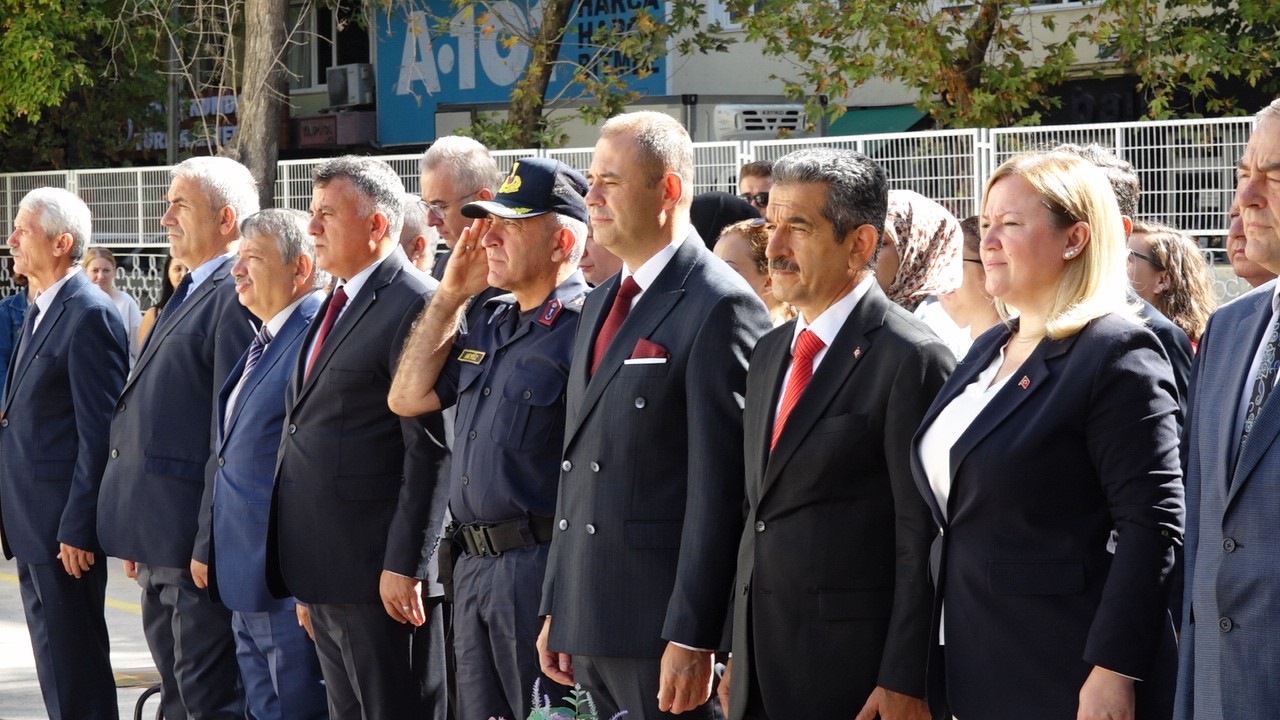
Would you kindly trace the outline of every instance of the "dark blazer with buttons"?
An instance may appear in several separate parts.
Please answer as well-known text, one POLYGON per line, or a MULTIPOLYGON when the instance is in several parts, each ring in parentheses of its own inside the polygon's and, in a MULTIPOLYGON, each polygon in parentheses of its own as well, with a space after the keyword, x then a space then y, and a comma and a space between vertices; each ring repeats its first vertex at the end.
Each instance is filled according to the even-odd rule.
POLYGON ((1243 443, 1239 404, 1243 393, 1255 381, 1252 364, 1255 352, 1270 330, 1275 280, 1218 309, 1201 339, 1192 382, 1193 391, 1184 445, 1186 457, 1187 516, 1185 588, 1176 718, 1186 720, 1207 718, 1248 719, 1276 717, 1280 702, 1280 582, 1277 523, 1280 512, 1280 392, 1271 392, 1243 443))
POLYGON ((228 258, 217 259, 214 273, 197 286, 179 308, 153 330, 119 397, 111 427, 110 452, 99 495, 99 536, 104 550, 110 555, 163 567, 187 568, 193 558, 207 562, 208 526, 197 523, 206 492, 212 491, 214 427, 212 423, 216 394, 256 333, 256 319, 239 303, 229 271, 235 260, 228 258))
POLYGON ((734 668, 730 708, 737 719, 746 709, 749 685, 755 684, 769 718, 831 718, 855 715, 876 685, 923 698, 932 593, 926 572, 933 531, 928 509, 915 489, 909 462, 909 445, 920 420, 954 365, 954 356, 925 326, 895 304, 874 283, 852 311, 793 410, 772 453, 774 417, 790 362, 794 321, 775 329, 757 344, 748 377, 745 417, 746 494, 748 513, 739 548, 733 636, 734 668))
POLYGON ((770 327, 766 309, 738 274, 710 252, 692 229, 667 265, 636 302, 593 376, 589 376, 592 347, 619 289, 618 275, 588 295, 581 315, 568 382, 565 447, 556 513, 557 523, 544 584, 541 615, 553 614, 549 647, 559 652, 612 657, 659 657, 669 640, 704 649, 723 647, 733 569, 733 554, 742 524, 742 407, 748 355, 757 338, 770 327), (665 349, 671 356, 661 363, 625 364, 642 338, 665 349))
POLYGON ((217 415, 218 438, 215 448, 217 464, 211 507, 205 509, 211 529, 209 576, 210 594, 232 610, 243 612, 266 612, 290 609, 293 603, 271 597, 266 586, 266 535, 276 466, 285 413, 285 394, 307 329, 322 301, 323 295, 317 291, 302 300, 266 347, 238 396, 228 421, 224 423, 228 400, 239 382, 248 356, 248 351, 231 371, 218 396, 217 415))
POLYGON ((1098 317, 1071 338, 1042 341, 959 438, 951 451, 951 486, 945 520, 918 459, 919 440, 944 408, 989 365, 1009 339, 1011 327, 999 324, 978 339, 925 416, 911 454, 916 481, 939 529, 930 564, 937 589, 935 619, 945 603, 945 667, 931 662, 930 700, 946 702, 957 717, 1001 719, 1076 718, 1080 689, 1094 664, 1138 679, 1138 718, 1170 717, 1176 649, 1166 601, 1174 544, 1181 539, 1183 512, 1174 380, 1162 347, 1150 331, 1116 315, 1098 317))
POLYGON ((108 433, 115 401, 124 382, 128 361, 125 331, 112 302, 89 281, 83 272, 75 272, 60 289, 25 349, 14 358, 0 415, 0 534, 6 558, 17 557, 26 564, 58 563, 59 542, 100 554, 97 532, 97 496, 107 456, 108 433))
POLYGON ((443 527, 448 488, 440 481, 442 464, 449 460, 440 413, 402 419, 391 412, 386 402, 395 365, 410 329, 438 284, 417 274, 398 247, 376 268, 333 326, 308 377, 306 372, 309 350, 333 295, 326 299, 309 329, 292 370, 268 536, 268 587, 276 597, 292 596, 309 603, 379 603, 379 578, 383 570, 424 580, 423 596, 442 595, 435 569, 434 555, 443 527))

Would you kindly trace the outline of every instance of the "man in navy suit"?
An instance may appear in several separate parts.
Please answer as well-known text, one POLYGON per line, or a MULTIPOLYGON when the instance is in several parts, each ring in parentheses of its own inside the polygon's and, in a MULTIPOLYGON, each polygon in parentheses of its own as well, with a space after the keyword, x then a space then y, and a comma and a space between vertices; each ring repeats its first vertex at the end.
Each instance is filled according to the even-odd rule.
POLYGON ((442 626, 438 605, 443 592, 435 571, 435 553, 443 525, 446 498, 440 472, 448 457, 440 413, 401 419, 386 404, 392 375, 411 326, 437 283, 414 270, 397 244, 404 188, 400 178, 384 161, 347 155, 324 162, 315 169, 310 232, 315 238, 318 265, 339 279, 303 341, 286 396, 286 426, 278 460, 268 545, 268 584, 275 596, 292 595, 306 603, 325 681, 332 719, 444 718, 445 706, 442 626))
POLYGON ((251 314, 239 304, 229 272, 239 238, 239 221, 258 210, 257 186, 250 172, 238 162, 223 157, 197 157, 173 167, 166 199, 168 208, 161 221, 168 231, 173 256, 191 268, 160 316, 118 399, 111 427, 109 457, 99 497, 99 537, 107 554, 124 559, 126 572, 141 584, 144 631, 162 681, 162 710, 166 718, 243 718, 243 705, 229 611, 194 584, 191 561, 208 562, 208 524, 200 524, 200 508, 213 484, 212 421, 217 393, 253 338, 255 327, 251 314))
POLYGON ((23 197, 8 241, 17 271, 43 290, 33 302, 8 373, 8 391, 0 410, 0 538, 6 558, 17 557, 21 593, 48 717, 60 720, 117 718, 117 703, 104 610, 107 563, 97 538, 97 497, 107 452, 107 437, 115 400, 124 382, 128 361, 124 328, 111 302, 86 277, 79 267, 90 235, 90 210, 77 196, 62 189, 39 188, 23 197))
MULTIPOLYGON (((320 720, 328 717, 325 692, 314 644, 298 621, 293 598, 275 599, 267 591, 265 569, 266 537, 274 475, 284 417, 286 387, 307 328, 320 305, 324 273, 317 274, 314 262, 314 242, 307 232, 308 215, 293 209, 266 209, 241 222, 242 238, 236 263, 231 269, 241 303, 263 322, 258 334, 219 392, 217 407, 217 466, 211 508, 204 509, 211 531, 207 584, 212 594, 231 610, 238 662, 250 713, 259 720, 320 720)), ((197 586, 205 587, 204 567, 192 563, 197 586)))
POLYGON ((605 717, 624 709, 635 719, 690 712, 693 717, 710 717, 714 650, 725 648, 735 548, 742 525, 743 479, 742 404, 750 349, 770 325, 764 304, 734 270, 708 250, 689 220, 694 178, 692 142, 684 128, 671 117, 654 111, 617 116, 605 124, 595 150, 586 202, 597 243, 624 260, 623 270, 586 297, 567 383, 565 444, 555 522, 540 611, 545 620, 538 644, 543 671, 562 684, 581 683, 595 698, 605 717))
MULTIPOLYGON (((1280 700, 1280 616, 1280 555, 1274 551, 1280 539, 1275 518, 1280 517, 1280 394, 1273 391, 1280 368, 1280 286, 1273 280, 1215 312, 1201 340, 1193 378, 1185 448, 1187 523, 1185 542, 1185 583, 1177 696, 1174 717, 1178 720, 1248 720, 1275 717, 1280 700)), ((1244 223, 1246 257, 1272 272, 1280 272, 1280 108, 1279 99, 1257 114, 1257 123, 1238 167, 1237 201, 1244 223)))

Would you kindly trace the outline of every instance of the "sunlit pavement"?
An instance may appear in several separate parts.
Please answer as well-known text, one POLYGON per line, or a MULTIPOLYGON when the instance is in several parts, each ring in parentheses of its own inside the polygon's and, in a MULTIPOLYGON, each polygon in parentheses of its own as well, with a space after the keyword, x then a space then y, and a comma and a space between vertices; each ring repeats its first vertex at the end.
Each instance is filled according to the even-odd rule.
MULTIPOLYGON (((0 720, 43 720, 48 717, 42 701, 20 595, 16 563, 0 559, 0 720)), ((119 560, 111 559, 109 563, 106 616, 111 642, 111 660, 115 672, 121 719, 133 719, 135 702, 145 689, 159 681, 143 634, 139 602, 140 590, 136 582, 125 577, 119 560)), ((144 717, 150 720, 158 707, 158 697, 154 697, 146 703, 144 717)))

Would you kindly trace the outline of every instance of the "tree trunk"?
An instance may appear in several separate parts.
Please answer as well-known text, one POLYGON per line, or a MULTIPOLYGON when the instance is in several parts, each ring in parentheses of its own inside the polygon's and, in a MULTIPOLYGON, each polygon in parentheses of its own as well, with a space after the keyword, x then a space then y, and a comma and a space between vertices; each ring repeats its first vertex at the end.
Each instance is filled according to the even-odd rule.
POLYGON ((287 91, 284 54, 286 50, 286 25, 289 0, 245 0, 245 46, 240 99, 237 110, 238 129, 229 149, 252 173, 259 185, 260 202, 263 208, 274 206, 274 201, 282 111, 287 91))
POLYGON ((569 11, 574 5, 573 0, 544 0, 542 7, 542 19, 533 47, 532 58, 524 76, 518 81, 516 91, 512 94, 509 111, 509 119, 517 131, 513 139, 514 147, 527 148, 538 146, 541 132, 545 126, 544 111, 546 93, 567 25, 569 11))

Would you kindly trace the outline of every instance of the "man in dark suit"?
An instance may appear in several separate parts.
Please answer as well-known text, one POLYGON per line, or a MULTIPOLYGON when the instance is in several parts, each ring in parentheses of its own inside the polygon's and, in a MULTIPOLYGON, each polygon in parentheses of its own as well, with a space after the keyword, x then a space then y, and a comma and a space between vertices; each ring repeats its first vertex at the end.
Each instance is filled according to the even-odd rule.
POLYGON ((933 532, 928 509, 915 488, 910 466, 910 443, 917 426, 954 365, 953 355, 921 322, 885 297, 873 275, 887 208, 887 183, 883 170, 866 156, 852 151, 822 148, 797 151, 777 160, 766 216, 772 231, 767 249, 775 296, 797 308, 799 317, 766 335, 756 347, 748 377, 745 418, 747 520, 741 537, 734 597, 733 659, 719 690, 731 718, 837 717, 858 715, 859 720, 930 717, 923 698, 932 598, 926 566, 933 532))
POLYGON ((285 408, 285 392, 306 331, 322 300, 314 260, 314 243, 308 233, 308 215, 292 209, 266 209, 241 222, 242 238, 236 263, 231 268, 240 301, 263 325, 219 392, 217 406, 217 467, 210 507, 202 508, 211 531, 208 573, 197 563, 192 570, 198 586, 208 586, 212 595, 231 610, 239 666, 250 714, 259 720, 322 720, 328 717, 326 698, 315 646, 298 621, 293 598, 273 599, 266 586, 265 564, 267 524, 285 408))
POLYGON ((713 651, 724 648, 735 545, 741 529, 743 486, 741 408, 749 350, 770 325, 766 309, 740 275, 708 251, 689 221, 693 184, 693 149, 686 129, 665 113, 638 112, 612 118, 602 129, 591 168, 587 203, 597 243, 624 260, 623 270, 589 295, 583 308, 568 381, 565 442, 554 532, 539 614, 546 616, 538 644, 544 673, 563 684, 578 682, 592 693, 604 717, 625 709, 634 719, 685 713, 710 718, 713 651))
POLYGON ((193 559, 201 567, 208 562, 208 525, 200 523, 200 507, 213 486, 213 417, 216 394, 254 336, 253 317, 238 303, 230 271, 239 237, 239 220, 258 210, 257 184, 246 167, 225 157, 198 157, 173 167, 162 223, 168 231, 173 256, 191 268, 157 320, 117 402, 111 428, 109 457, 99 497, 99 536, 106 553, 124 559, 126 572, 141 584, 144 631, 162 681, 162 711, 167 718, 239 718, 244 715, 229 612, 195 584, 191 571, 193 559))
POLYGON ((315 169, 311 225, 319 267, 340 279, 304 339, 286 398, 286 425, 278 461, 267 557, 269 587, 277 597, 292 595, 308 605, 304 618, 314 633, 333 719, 359 718, 442 717, 445 709, 442 629, 437 606, 442 593, 435 572, 435 552, 442 529, 446 499, 439 471, 448 457, 439 413, 402 419, 393 414, 386 403, 392 375, 409 329, 429 298, 436 282, 422 279, 397 245, 404 187, 389 165, 375 158, 346 156, 324 162, 315 169), (423 657, 412 642, 430 643, 424 667, 413 667, 410 656, 423 657), (415 635, 414 628, 426 624, 430 631, 415 635))
POLYGON ((104 611, 107 563, 97 539, 97 495, 106 458, 111 413, 128 367, 127 343, 124 328, 110 299, 96 289, 79 267, 90 235, 91 213, 83 201, 65 189, 39 188, 23 197, 8 242, 17 270, 43 291, 33 302, 7 377, 8 390, 0 410, 0 535, 6 559, 16 557, 20 589, 48 717, 60 720, 117 718, 117 704, 104 611))
MULTIPOLYGON (((1276 518, 1280 515, 1280 492, 1275 481, 1280 474, 1280 393, 1274 392, 1280 354, 1280 304, 1275 280, 1217 310, 1200 342, 1184 444, 1187 509, 1185 592, 1175 717, 1179 720, 1248 720, 1274 717, 1280 704, 1280 641, 1280 593, 1275 578, 1280 575, 1276 518)), ((1247 257, 1272 272, 1280 272, 1280 114, 1279 99, 1257 114, 1257 123, 1238 167, 1236 197, 1243 217, 1247 257)))

